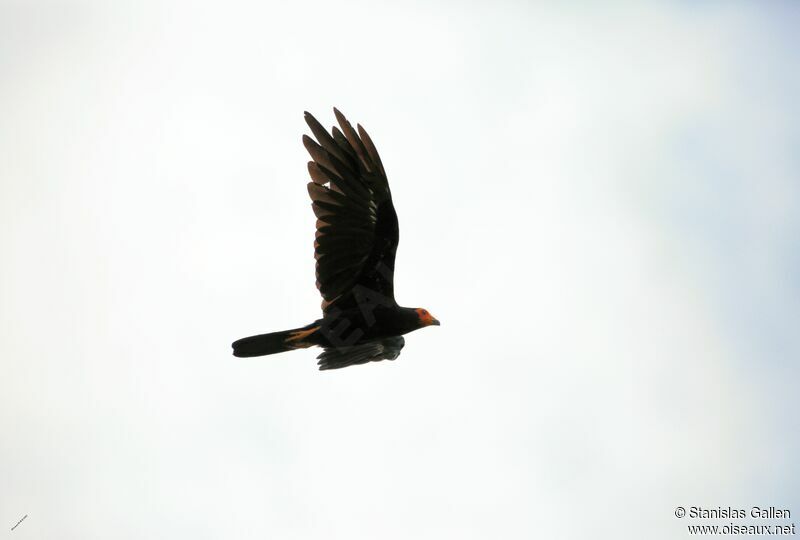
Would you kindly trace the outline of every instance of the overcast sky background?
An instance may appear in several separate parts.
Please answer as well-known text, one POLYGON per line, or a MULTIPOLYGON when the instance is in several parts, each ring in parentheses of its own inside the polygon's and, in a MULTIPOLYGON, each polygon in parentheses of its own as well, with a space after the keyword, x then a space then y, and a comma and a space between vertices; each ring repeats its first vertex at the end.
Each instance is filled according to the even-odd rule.
POLYGON ((800 515, 798 356, 800 352, 800 173, 798 5, 791 2, 685 2, 535 5, 527 2, 423 2, 400 5, 317 1, 275 4, 0 3, 0 531, 12 538, 373 539, 684 538, 686 521, 673 517, 675 506, 776 506, 800 515), (386 165, 401 225, 395 288, 400 304, 428 308, 443 325, 411 334, 399 360, 320 374, 311 350, 264 358, 235 359, 229 343, 238 337, 307 324, 319 315, 312 249, 314 220, 307 197, 304 109, 330 127, 333 105, 369 130, 386 165))

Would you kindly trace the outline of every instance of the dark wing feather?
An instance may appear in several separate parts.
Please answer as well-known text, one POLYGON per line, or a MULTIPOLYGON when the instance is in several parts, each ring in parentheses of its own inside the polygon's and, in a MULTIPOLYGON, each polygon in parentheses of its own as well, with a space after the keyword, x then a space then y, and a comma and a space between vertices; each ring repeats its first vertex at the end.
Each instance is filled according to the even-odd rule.
POLYGON ((317 357, 320 370, 338 369, 352 365, 364 364, 373 361, 394 360, 399 356, 404 344, 404 339, 401 335, 347 347, 335 348, 327 348, 317 357))
POLYGON ((318 219, 315 246, 317 286, 323 298, 322 310, 326 313, 334 307, 345 310, 355 307, 358 302, 354 292, 360 285, 394 302, 393 285, 394 262, 399 236, 398 222, 384 168, 373 142, 360 124, 357 132, 340 112, 334 109, 340 129, 334 127, 330 135, 310 113, 305 113, 306 120, 316 140, 304 135, 303 142, 313 160, 307 164, 312 181, 307 185, 314 212, 318 219))

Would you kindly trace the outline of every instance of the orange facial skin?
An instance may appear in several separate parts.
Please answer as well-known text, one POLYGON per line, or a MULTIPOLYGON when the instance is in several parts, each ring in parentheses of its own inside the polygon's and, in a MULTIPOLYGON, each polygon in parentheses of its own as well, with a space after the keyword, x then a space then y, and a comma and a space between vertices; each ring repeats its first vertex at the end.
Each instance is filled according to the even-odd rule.
POLYGON ((421 326, 440 325, 440 322, 436 319, 426 310, 422 308, 417 308, 416 310, 421 326))

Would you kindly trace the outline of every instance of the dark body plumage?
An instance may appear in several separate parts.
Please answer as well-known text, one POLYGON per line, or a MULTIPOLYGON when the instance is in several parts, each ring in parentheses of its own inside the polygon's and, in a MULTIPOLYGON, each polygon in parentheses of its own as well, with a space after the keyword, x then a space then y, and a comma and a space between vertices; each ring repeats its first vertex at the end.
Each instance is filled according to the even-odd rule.
POLYGON ((394 298, 393 278, 396 251, 399 240, 399 227, 385 171, 374 145, 365 130, 359 125, 356 131, 338 110, 334 109, 340 128, 334 127, 329 134, 310 113, 305 114, 306 121, 317 141, 304 135, 303 142, 313 160, 307 164, 312 181, 307 186, 317 220, 315 246, 317 286, 323 298, 321 318, 305 327, 244 338, 233 343, 234 355, 244 357, 264 355, 317 345, 326 349, 319 357, 320 369, 331 369, 380 360, 397 358, 404 344, 402 335, 425 326, 440 324, 425 309, 399 307, 394 298))

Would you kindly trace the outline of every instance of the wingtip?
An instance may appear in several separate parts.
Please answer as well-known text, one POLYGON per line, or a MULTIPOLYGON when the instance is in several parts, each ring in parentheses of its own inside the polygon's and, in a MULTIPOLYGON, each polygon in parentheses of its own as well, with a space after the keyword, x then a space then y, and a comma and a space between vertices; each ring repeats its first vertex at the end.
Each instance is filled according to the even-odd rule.
POLYGON ((309 112, 308 111, 304 111, 304 120, 307 125, 313 130, 314 128, 314 124, 318 123, 315 117, 309 112))
POLYGON ((345 122, 346 124, 347 122, 346 117, 335 107, 334 106, 333 110, 338 122, 343 126, 345 122))

